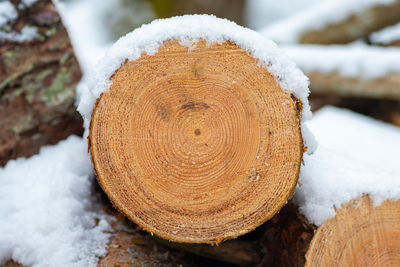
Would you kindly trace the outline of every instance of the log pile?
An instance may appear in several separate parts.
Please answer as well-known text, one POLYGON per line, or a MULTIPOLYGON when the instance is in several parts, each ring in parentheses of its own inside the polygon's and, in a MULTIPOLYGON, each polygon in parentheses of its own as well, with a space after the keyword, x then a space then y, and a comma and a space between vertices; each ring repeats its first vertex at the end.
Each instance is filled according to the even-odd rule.
MULTIPOLYGON (((126 61, 112 76, 112 85, 97 101, 90 124, 90 151, 99 183, 111 202, 104 204, 108 210, 113 206, 120 210, 109 212, 115 219, 107 255, 99 260, 98 266, 199 266, 197 260, 207 265, 219 263, 248 266, 337 266, 337 264, 363 266, 374 263, 397 264, 398 260, 400 228, 399 202, 384 202, 382 206, 374 207, 367 195, 338 209, 337 215, 318 228, 308 222, 291 201, 297 181, 304 149, 300 118, 302 105, 293 95, 283 91, 272 75, 252 57, 235 44, 228 42, 210 45, 201 40, 190 50, 173 40, 164 43, 155 55, 142 55, 137 61, 126 61), (344 241, 352 244, 343 251, 344 241)), ((4 41, 0 48, 1 63, 0 114, 2 134, 0 165, 9 159, 34 154, 41 145, 55 142, 72 133, 80 133, 82 122, 73 107, 74 88, 81 75, 65 30, 50 1, 43 0, 20 12, 19 17, 10 27, 17 32, 28 21, 35 21, 41 39, 22 43, 4 41)), ((390 92, 390 98, 398 99, 398 74, 365 84, 356 79, 351 79, 343 86, 343 78, 331 73, 329 77, 311 73, 311 87, 317 94, 338 95, 328 86, 337 86, 352 88, 339 96, 354 96, 351 91, 362 86, 364 93, 355 95, 363 97, 378 97, 377 85, 394 83, 384 92, 390 92)), ((335 28, 361 27, 361 35, 346 37, 339 41, 333 37, 321 38, 325 33, 310 33, 301 41, 318 39, 320 43, 347 42, 393 22, 389 19, 379 23, 374 21, 375 26, 360 24, 361 18, 353 17, 328 29, 336 37, 335 28)), ((375 8, 365 12, 379 17, 387 9, 375 8)), ((17 266, 17 263, 9 262, 5 266, 17 266)), ((330 101, 325 97, 321 105, 330 101)))
POLYGON ((378 4, 366 9, 359 13, 353 13, 342 20, 338 22, 329 24, 318 30, 310 30, 302 33, 299 39, 299 43, 330 44, 334 43, 337 44, 345 44, 370 35, 372 33, 383 28, 399 22, 400 5, 400 1, 397 0, 392 3, 387 5, 380 5, 378 4))

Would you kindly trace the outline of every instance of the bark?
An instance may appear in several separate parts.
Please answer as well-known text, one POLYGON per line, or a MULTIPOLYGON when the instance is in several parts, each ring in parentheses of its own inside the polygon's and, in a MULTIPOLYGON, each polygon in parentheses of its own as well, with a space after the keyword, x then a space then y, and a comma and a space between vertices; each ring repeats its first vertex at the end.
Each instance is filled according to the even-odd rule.
POLYGON ((114 222, 113 227, 114 231, 110 239, 110 242, 107 251, 107 255, 99 260, 98 265, 100 267, 111 267, 118 266, 122 267, 139 266, 193 266, 193 265, 185 261, 182 254, 178 252, 172 252, 157 244, 145 233, 136 226, 130 223, 121 215, 116 215, 116 219, 114 222))
POLYGON ((276 215, 269 221, 263 225, 264 233, 261 240, 261 244, 264 248, 265 252, 265 256, 260 266, 279 266, 283 267, 304 266, 305 260, 305 255, 311 240, 313 237, 316 227, 308 222, 306 218, 298 212, 297 206, 292 203, 289 203, 276 215))
POLYGON ((311 30, 304 33, 300 36, 299 41, 301 43, 332 44, 332 43, 339 44, 349 43, 360 38, 365 38, 370 34, 387 26, 397 23, 400 19, 398 14, 400 13, 400 0, 398 0, 388 5, 377 5, 365 10, 360 13, 354 14, 337 23, 331 24, 319 30, 311 30))
POLYGON ((290 202, 282 210, 269 221, 251 232, 236 239, 223 242, 216 246, 212 246, 208 244, 191 244, 175 243, 150 235, 131 222, 121 214, 107 207, 105 209, 110 215, 116 217, 113 226, 114 232, 108 250, 107 256, 100 260, 99 266, 115 266, 111 264, 123 266, 131 266, 122 264, 137 262, 139 267, 142 262, 158 262, 162 267, 168 260, 173 267, 177 263, 186 266, 303 266, 305 261, 305 254, 315 231, 316 227, 308 222, 298 211, 297 206, 290 202))
POLYGON ((389 99, 400 100, 400 73, 392 73, 382 77, 370 79, 359 77, 347 77, 337 73, 332 73, 312 72, 306 74, 310 79, 311 85, 310 87, 313 94, 328 95, 348 97, 359 97, 370 98, 389 99))
MULTIPOLYGON (((74 106, 75 87, 81 76, 81 72, 73 51, 66 31, 54 6, 50 0, 39 0, 28 8, 18 9, 18 18, 0 29, 0 31, 7 31, 20 32, 23 27, 28 25, 37 28, 37 38, 29 42, 15 42, 7 40, 0 41, 0 165, 4 165, 8 160, 23 156, 30 156, 38 152, 40 147, 47 144, 53 144, 71 134, 82 134, 82 121, 74 106)), ((20 6, 20 1, 12 1, 15 7, 20 6)))
POLYGON ((350 109, 354 111, 374 118, 380 120, 400 126, 400 101, 396 100, 378 99, 367 98, 353 97, 347 97, 320 95, 311 92, 309 99, 313 112, 326 105, 332 105, 343 108, 350 109))
POLYGON ((8 261, 2 265, 0 265, 0 267, 21 267, 22 265, 13 261, 8 261))
POLYGON ((200 256, 208 258, 217 260, 223 262, 230 263, 239 266, 254 266, 260 262, 262 258, 262 251, 258 241, 249 241, 240 239, 232 240, 227 241, 217 245, 201 244, 185 244, 173 242, 164 239, 156 238, 156 241, 169 247, 184 251, 200 256))

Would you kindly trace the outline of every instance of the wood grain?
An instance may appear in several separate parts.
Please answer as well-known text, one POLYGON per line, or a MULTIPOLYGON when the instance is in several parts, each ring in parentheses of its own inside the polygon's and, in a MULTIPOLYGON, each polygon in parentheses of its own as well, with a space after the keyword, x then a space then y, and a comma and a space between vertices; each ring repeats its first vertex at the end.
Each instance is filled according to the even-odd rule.
POLYGON ((189 50, 175 41, 168 41, 152 56, 144 55, 136 61, 126 61, 112 77, 112 85, 99 99, 93 113, 90 130, 90 148, 99 183, 117 208, 146 230, 167 239, 180 242, 215 243, 247 233, 276 214, 291 196, 297 182, 303 151, 303 142, 300 129, 299 112, 300 106, 295 98, 281 89, 268 71, 260 66, 256 60, 234 44, 228 43, 209 45, 202 41, 189 50))

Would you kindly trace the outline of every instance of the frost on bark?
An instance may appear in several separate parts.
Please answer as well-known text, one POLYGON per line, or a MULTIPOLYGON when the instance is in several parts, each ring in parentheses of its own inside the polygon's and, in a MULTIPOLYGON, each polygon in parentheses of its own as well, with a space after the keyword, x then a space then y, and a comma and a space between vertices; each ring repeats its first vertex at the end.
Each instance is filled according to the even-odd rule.
POLYGON ((18 14, 17 18, 0 27, 0 78, 0 165, 4 165, 8 160, 23 156, 30 156, 36 153, 42 145, 53 144, 71 134, 80 134, 82 130, 82 121, 74 106, 75 87, 81 76, 81 72, 66 31, 54 6, 50 0, 39 0, 28 7, 17 0, 11 1, 18 14), (20 35, 26 27, 36 32, 29 41, 18 42, 14 36, 20 35))

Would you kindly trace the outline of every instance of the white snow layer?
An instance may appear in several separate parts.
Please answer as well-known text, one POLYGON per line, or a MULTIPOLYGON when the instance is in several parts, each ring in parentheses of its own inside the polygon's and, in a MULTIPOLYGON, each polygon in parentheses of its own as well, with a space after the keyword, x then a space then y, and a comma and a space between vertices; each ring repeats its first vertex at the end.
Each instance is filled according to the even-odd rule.
MULTIPOLYGON (((257 33, 225 19, 221 19, 208 15, 188 15, 162 20, 156 20, 135 30, 118 40, 106 53, 96 66, 94 71, 89 78, 88 84, 89 90, 81 92, 78 109, 81 113, 85 121, 85 127, 88 128, 95 101, 100 95, 110 87, 111 83, 110 78, 126 59, 133 61, 139 59, 143 53, 154 55, 165 41, 173 39, 177 40, 183 45, 191 47, 200 39, 206 40, 209 44, 230 41, 238 45, 252 56, 259 60, 260 66, 265 67, 275 78, 284 91, 294 94, 303 104, 302 124, 306 120, 311 118, 311 113, 308 101, 309 85, 308 79, 284 53, 278 48, 276 44, 257 33)), ((308 132, 306 127, 302 125, 303 138, 310 151, 315 147, 312 136, 308 132)))
POLYGON ((347 110, 331 107, 325 107, 315 113, 312 121, 307 124, 317 139, 319 146, 313 155, 305 155, 299 181, 301 185, 296 188, 295 201, 299 204, 301 212, 314 224, 320 225, 327 219, 335 215, 334 207, 339 208, 344 204, 365 194, 370 194, 376 206, 386 199, 394 200, 400 198, 400 128, 347 110))
POLYGON ((6 40, 16 42, 26 42, 33 41, 36 37, 37 39, 38 35, 37 28, 33 26, 24 26, 26 27, 22 28, 20 32, 14 32, 16 31, 8 32, 8 33, 0 31, 0 42, 6 40))
POLYGON ((393 3, 397 0, 335 0, 333 1, 322 1, 319 3, 301 11, 292 16, 267 26, 259 31, 260 33, 280 44, 287 43, 296 43, 301 35, 303 33, 310 30, 319 30, 330 24, 334 24, 341 21, 354 14, 360 13, 373 6, 380 5, 388 5, 393 3))
POLYGON ((16 19, 18 15, 16 10, 10 1, 3 1, 1 2, 0 3, 0 27, 2 27, 8 23, 8 22, 13 20, 16 19))
POLYGON ((22 2, 25 6, 29 7, 37 1, 38 0, 22 0, 22 2))
POLYGON ((74 135, 54 146, 48 146, 41 149, 40 154, 27 159, 23 158, 9 162, 4 168, 0 168, 0 265, 6 261, 12 259, 26 266, 83 266, 96 266, 98 257, 105 254, 108 240, 110 227, 99 207, 94 207, 95 199, 91 194, 93 174, 91 161, 87 152, 87 141, 74 135))
POLYGON ((400 22, 396 24, 385 28, 379 31, 372 34, 371 33, 370 40, 371 42, 377 44, 388 44, 394 41, 399 41, 400 39, 400 22))
POLYGON ((329 73, 337 72, 346 77, 360 77, 368 79, 383 77, 391 73, 396 73, 400 72, 400 48, 389 48, 369 46, 362 44, 354 44, 350 45, 332 45, 328 46, 312 45, 304 45, 282 46, 283 50, 288 54, 290 58, 296 62, 298 66, 306 73, 316 72, 329 73))
POLYGON ((246 0, 246 10, 245 17, 247 26, 253 29, 258 30, 267 25, 289 16, 294 14, 315 4, 322 1, 336 1, 334 0, 282 0, 278 1, 274 0, 246 0))
POLYGON ((64 2, 60 2, 59 0, 53 0, 67 30, 76 55, 82 68, 84 75, 84 80, 88 73, 95 65, 99 59, 103 56, 105 51, 112 45, 105 40, 104 29, 101 28, 101 15, 98 6, 103 6, 106 2, 108 3, 111 1, 83 0, 72 0, 64 2))

